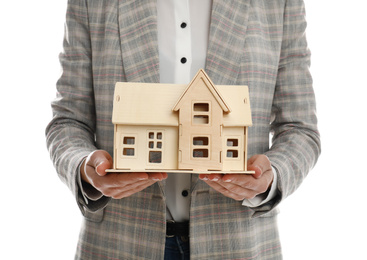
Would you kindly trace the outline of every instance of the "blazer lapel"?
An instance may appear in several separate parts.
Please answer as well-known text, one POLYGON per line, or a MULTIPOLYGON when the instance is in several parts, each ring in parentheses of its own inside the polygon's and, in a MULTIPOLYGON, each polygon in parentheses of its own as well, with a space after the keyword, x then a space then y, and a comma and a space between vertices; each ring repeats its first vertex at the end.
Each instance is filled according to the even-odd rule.
POLYGON ((220 85, 232 85, 236 84, 236 80, 240 71, 240 61, 242 57, 249 14, 249 10, 250 0, 236 1, 227 1, 213 0, 208 49, 207 55, 206 66, 205 70, 214 83, 220 85))
POLYGON ((125 76, 127 81, 140 82, 146 82, 159 83, 159 56, 158 47, 157 24, 157 19, 156 0, 136 1, 130 0, 128 1, 119 1, 119 13, 118 17, 122 58, 125 76))

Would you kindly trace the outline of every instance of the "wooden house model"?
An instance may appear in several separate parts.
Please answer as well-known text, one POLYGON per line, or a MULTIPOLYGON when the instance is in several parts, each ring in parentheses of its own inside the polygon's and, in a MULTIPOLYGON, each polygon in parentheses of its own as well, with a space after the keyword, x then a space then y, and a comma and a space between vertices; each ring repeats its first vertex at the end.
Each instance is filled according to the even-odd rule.
POLYGON ((154 172, 158 171, 173 172, 204 173, 247 173, 247 150, 248 128, 252 123, 249 96, 247 86, 225 86, 221 85, 215 86, 203 70, 199 70, 189 85, 170 84, 128 83, 117 82, 115 89, 112 121, 114 125, 114 172, 154 172))

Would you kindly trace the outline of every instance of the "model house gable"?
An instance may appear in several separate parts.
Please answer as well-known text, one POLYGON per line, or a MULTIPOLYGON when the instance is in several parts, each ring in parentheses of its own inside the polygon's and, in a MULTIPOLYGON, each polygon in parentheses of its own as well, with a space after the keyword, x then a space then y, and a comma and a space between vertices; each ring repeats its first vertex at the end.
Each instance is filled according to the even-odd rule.
POLYGON ((205 72, 201 68, 193 79, 189 84, 178 100, 173 108, 173 111, 177 111, 187 102, 191 103, 196 101, 200 103, 200 100, 210 99, 214 99, 222 109, 225 112, 229 112, 231 111, 227 103, 225 102, 217 89, 205 72))

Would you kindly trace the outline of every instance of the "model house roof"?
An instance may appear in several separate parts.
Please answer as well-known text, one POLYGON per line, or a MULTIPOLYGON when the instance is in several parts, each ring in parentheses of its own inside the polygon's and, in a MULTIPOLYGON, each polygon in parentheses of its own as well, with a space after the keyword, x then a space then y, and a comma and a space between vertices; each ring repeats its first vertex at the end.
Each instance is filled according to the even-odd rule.
MULTIPOLYGON (((196 75, 192 80, 187 86, 187 87, 180 97, 175 106, 172 110, 177 111, 180 109, 182 103, 184 103, 189 98, 194 96, 198 96, 202 90, 208 90, 216 100, 224 112, 231 112, 231 110, 215 86, 205 72, 201 69, 200 69, 196 75), (190 92, 194 92, 195 93, 190 93, 190 92)), ((189 100, 190 103, 193 100, 189 100)))
POLYGON ((186 85, 178 84, 157 84, 143 83, 121 82, 116 83, 115 89, 113 111, 112 121, 114 124, 133 125, 172 126, 178 126, 178 111, 182 102, 186 102, 188 96, 192 97, 193 91, 199 91, 203 89, 209 90, 223 110, 223 126, 251 126, 252 124, 248 87, 236 85, 219 85, 215 86, 203 70, 199 71, 190 84, 186 85))

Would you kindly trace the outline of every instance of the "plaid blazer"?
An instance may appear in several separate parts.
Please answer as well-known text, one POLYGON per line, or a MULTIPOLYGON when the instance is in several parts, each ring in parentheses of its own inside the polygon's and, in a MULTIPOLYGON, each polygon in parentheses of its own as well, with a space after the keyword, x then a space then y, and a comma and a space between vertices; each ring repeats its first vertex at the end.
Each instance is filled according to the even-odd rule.
MULTIPOLYGON (((227 85, 236 84, 249 86, 254 126, 249 129, 249 156, 256 154, 266 154, 279 175, 277 184, 279 193, 275 199, 257 208, 248 208, 218 193, 194 176, 192 180, 190 218, 190 235, 191 259, 282 259, 276 221, 278 203, 295 191, 317 160, 320 149, 312 81, 309 71, 310 56, 305 37, 306 20, 303 0, 257 0, 225 1, 213 0, 208 51, 205 70, 215 84, 227 85), (273 143, 269 150, 269 133, 273 133, 273 143)), ((99 0, 68 0, 64 49, 60 56, 63 72, 57 84, 57 97, 52 103, 54 116, 46 130, 48 149, 60 177, 72 191, 85 218, 83 223, 77 248, 76 259, 163 259, 165 243, 165 182, 158 183, 130 197, 119 200, 104 197, 97 201, 85 201, 77 184, 77 173, 82 159, 95 149, 104 149, 112 155, 113 147, 112 102, 115 82, 122 81, 159 82, 159 56, 157 42, 157 23, 156 0, 137 1, 99 0)))

